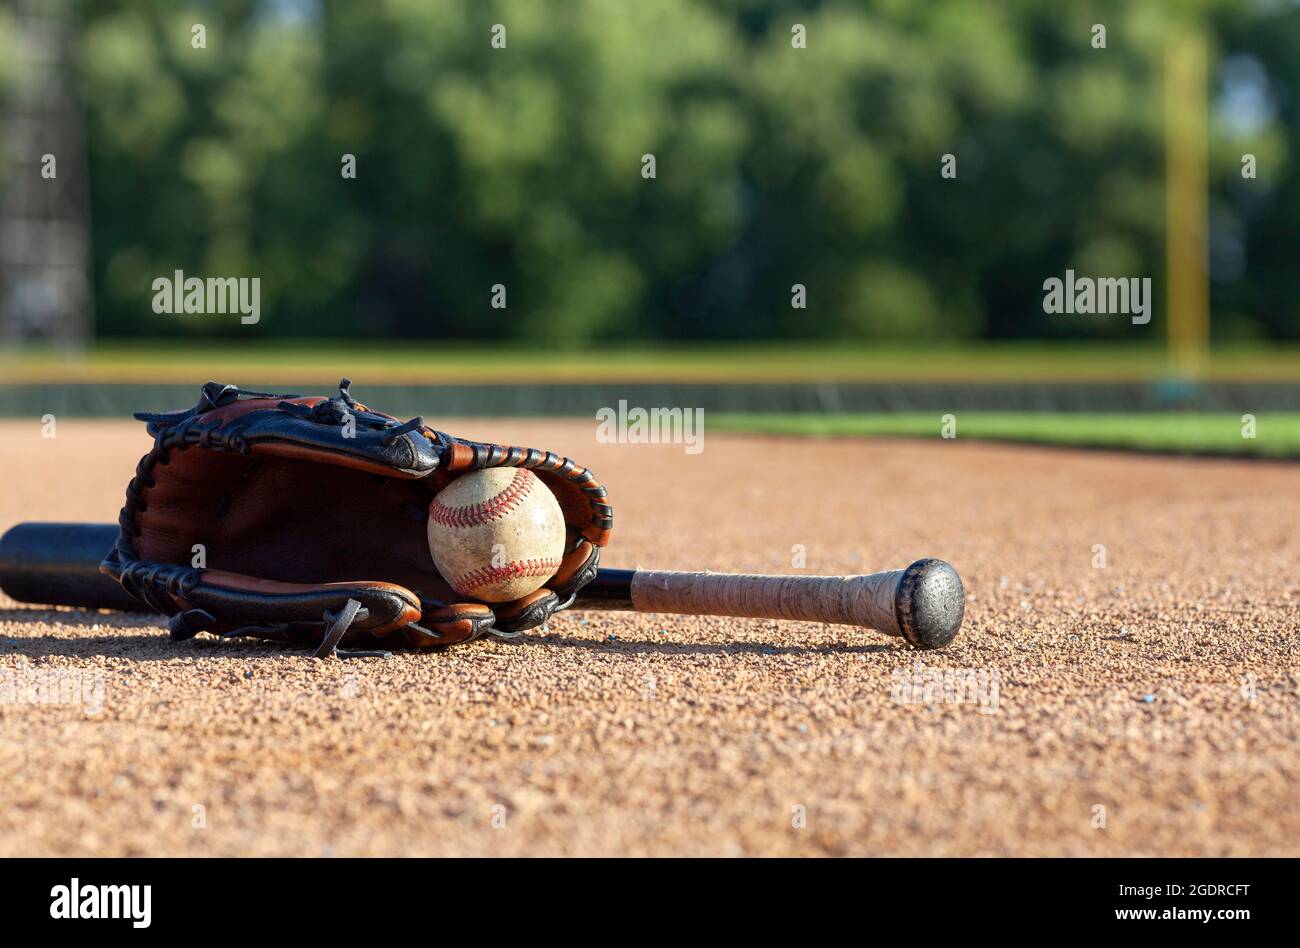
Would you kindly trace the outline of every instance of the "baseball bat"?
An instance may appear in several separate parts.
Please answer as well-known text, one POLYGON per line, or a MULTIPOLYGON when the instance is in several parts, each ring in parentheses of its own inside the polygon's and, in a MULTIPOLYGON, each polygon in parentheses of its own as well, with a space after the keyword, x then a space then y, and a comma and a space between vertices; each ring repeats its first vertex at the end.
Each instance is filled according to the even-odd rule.
MULTIPOLYGON (((948 563, 935 559, 922 559, 905 568, 854 576, 798 576, 603 568, 579 593, 572 608, 798 620, 865 627, 904 639, 921 650, 943 647, 956 636, 964 615, 964 593, 960 577, 948 563)), ((22 523, 0 536, 0 590, 19 602, 148 612, 146 607, 97 569, 101 560, 115 542, 118 529, 114 524, 62 523, 22 523)))

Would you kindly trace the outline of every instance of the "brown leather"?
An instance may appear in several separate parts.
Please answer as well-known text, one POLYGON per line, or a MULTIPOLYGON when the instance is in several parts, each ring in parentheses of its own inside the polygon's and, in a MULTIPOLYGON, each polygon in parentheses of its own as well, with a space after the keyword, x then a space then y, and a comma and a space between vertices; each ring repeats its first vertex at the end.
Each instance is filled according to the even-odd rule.
POLYGON ((310 584, 302 583, 289 583, 214 569, 207 569, 202 576, 205 584, 219 585, 237 590, 275 595, 291 595, 304 592, 337 587, 341 589, 368 587, 377 587, 396 593, 410 600, 418 608, 418 600, 411 591, 397 584, 379 581, 358 581, 310 584))
POLYGON ((561 589, 567 587, 579 569, 583 568, 591 556, 592 551, 590 543, 584 541, 578 542, 570 552, 565 555, 557 572, 547 584, 551 588, 561 589))
POLYGON ((484 604, 468 602, 459 602, 449 605, 427 609, 424 614, 426 621, 439 622, 469 618, 485 618, 493 615, 492 609, 484 604))
POLYGON ((509 603, 494 604, 494 609, 499 619, 508 620, 515 618, 539 602, 554 595, 553 591, 548 588, 544 587, 509 603))
POLYGON ((458 644, 474 637, 478 627, 474 622, 468 619, 451 621, 443 620, 428 624, 438 629, 435 637, 409 627, 405 634, 407 643, 415 648, 425 650, 458 644))
POLYGON ((414 479, 416 475, 347 455, 329 449, 318 449, 300 445, 280 444, 271 442, 254 445, 251 453, 255 455, 266 455, 299 459, 320 464, 330 464, 379 475, 414 479))
POLYGON ((208 410, 203 416, 205 423, 215 424, 223 427, 230 421, 241 417, 254 411, 275 409, 283 401, 312 408, 327 399, 320 396, 310 396, 285 399, 274 398, 250 399, 234 402, 228 405, 208 410))
POLYGON ((494 620, 495 614, 489 607, 476 603, 461 602, 438 608, 426 608, 421 623, 436 632, 436 637, 427 636, 416 628, 407 630, 407 638, 416 648, 427 648, 455 644, 470 638, 481 623, 494 620))
POLYGON ((136 516, 141 531, 136 544, 141 559, 164 563, 191 563, 195 543, 205 546, 207 569, 283 582, 311 585, 357 582, 358 575, 378 575, 425 598, 450 601, 457 597, 432 564, 423 514, 432 495, 424 481, 380 477, 352 469, 287 458, 239 455, 191 449, 174 453, 147 493, 147 507, 136 516))
MULTIPOLYGON (((285 398, 257 398, 238 401, 225 406, 211 409, 204 413, 204 420, 222 426, 253 411, 276 409, 282 402, 311 408, 328 400, 322 396, 297 396, 285 398)), ((356 411, 370 413, 395 420, 394 416, 370 408, 358 401, 354 406, 356 411)))
POLYGON ((446 465, 445 471, 458 472, 466 470, 472 466, 474 461, 474 452, 472 448, 463 444, 456 444, 452 446, 450 463, 446 465))
POLYGON ((274 596, 291 596, 328 590, 334 590, 353 598, 361 598, 367 593, 378 590, 386 591, 406 601, 401 611, 392 620, 369 629, 371 635, 382 636, 393 630, 417 621, 421 618, 420 602, 417 596, 409 590, 396 584, 379 581, 361 581, 313 584, 287 583, 243 575, 222 570, 206 570, 203 575, 204 585, 274 596))

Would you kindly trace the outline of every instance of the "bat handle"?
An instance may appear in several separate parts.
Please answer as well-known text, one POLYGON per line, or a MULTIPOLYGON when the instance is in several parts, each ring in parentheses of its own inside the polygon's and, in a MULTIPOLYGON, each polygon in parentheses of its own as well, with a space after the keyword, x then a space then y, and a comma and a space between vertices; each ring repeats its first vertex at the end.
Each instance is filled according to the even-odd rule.
POLYGON ((861 626, 904 638, 916 648, 931 649, 948 644, 959 630, 964 614, 964 592, 958 573, 943 560, 923 559, 904 569, 857 576, 774 576, 696 572, 637 570, 631 580, 631 600, 637 611, 785 619, 861 626))
POLYGON ((113 579, 99 572, 99 564, 118 539, 118 524, 60 523, 29 522, 17 524, 0 536, 0 591, 20 602, 135 611, 149 611, 146 606, 128 593, 113 579))

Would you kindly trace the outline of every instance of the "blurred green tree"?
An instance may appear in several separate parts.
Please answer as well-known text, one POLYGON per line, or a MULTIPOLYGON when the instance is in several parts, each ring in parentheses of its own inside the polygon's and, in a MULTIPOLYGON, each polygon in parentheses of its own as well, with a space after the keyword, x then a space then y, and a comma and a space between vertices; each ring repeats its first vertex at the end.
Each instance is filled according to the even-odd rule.
POLYGON ((1161 45, 1170 16, 1203 16, 1220 53, 1257 63, 1267 103, 1249 126, 1232 125, 1234 91, 1219 95, 1228 119, 1215 125, 1215 233, 1225 334, 1300 336, 1287 234, 1300 218, 1300 186, 1286 161, 1300 128, 1300 8, 1226 0, 1071 7, 1036 1, 660 0, 648 4, 585 0, 234 0, 179 6, 166 0, 105 0, 85 6, 81 81, 88 115, 99 327, 110 335, 241 332, 228 321, 159 317, 149 309, 151 279, 173 272, 262 277, 263 335, 512 339, 558 345, 625 339, 1081 337, 1160 332, 1160 319, 1140 330, 1120 320, 1045 319, 1041 283, 1066 271, 1164 279, 1161 45), (1267 175, 1243 184, 1233 158, 1247 144, 1267 159, 1267 175), (807 286, 807 309, 790 307, 792 285, 807 286), (1107 26, 1106 49, 1090 45, 1096 22, 1107 26), (206 49, 191 46, 193 24, 206 26, 206 49), (356 179, 341 176, 343 155, 356 157, 356 179), (491 306, 496 284, 506 287, 507 308, 491 306), (941 176, 945 154, 955 160, 956 178, 941 176), (643 176, 644 156, 654 156, 655 177, 643 176))

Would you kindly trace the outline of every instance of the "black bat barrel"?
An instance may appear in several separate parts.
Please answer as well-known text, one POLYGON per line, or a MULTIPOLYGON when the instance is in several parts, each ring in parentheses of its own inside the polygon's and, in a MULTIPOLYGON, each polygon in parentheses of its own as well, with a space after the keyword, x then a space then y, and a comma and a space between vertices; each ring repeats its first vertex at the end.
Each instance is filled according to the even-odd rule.
POLYGON ((635 611, 631 596, 631 586, 636 570, 605 567, 600 567, 595 578, 582 588, 579 592, 573 608, 587 610, 602 610, 635 611))
POLYGON ((99 564, 117 539, 117 524, 32 522, 15 525, 0 538, 0 590, 18 602, 135 611, 148 611, 144 605, 123 590, 117 582, 97 571, 99 564))

